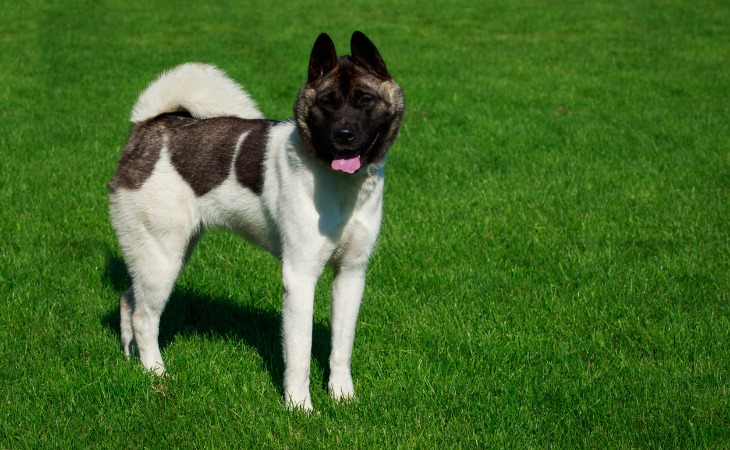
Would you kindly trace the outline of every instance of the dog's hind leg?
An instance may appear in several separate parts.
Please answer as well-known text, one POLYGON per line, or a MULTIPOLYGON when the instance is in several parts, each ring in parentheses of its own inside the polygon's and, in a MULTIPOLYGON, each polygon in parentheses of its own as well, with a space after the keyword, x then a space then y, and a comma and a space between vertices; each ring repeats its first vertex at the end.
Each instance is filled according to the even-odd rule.
POLYGON ((160 318, 164 309, 179 273, 183 265, 187 246, 186 240, 175 242, 175 238, 167 239, 163 242, 157 241, 155 246, 148 249, 138 262, 137 269, 133 276, 134 307, 132 315, 132 325, 134 332, 134 341, 138 351, 140 360, 146 369, 162 374, 165 370, 161 355, 158 341, 160 318))
POLYGON ((134 290, 130 287, 122 296, 120 300, 120 327, 122 348, 126 356, 132 355, 135 346, 134 339, 134 332, 132 324, 132 316, 134 305, 134 290))
POLYGON ((131 354, 135 346, 140 359, 146 369, 162 374, 165 370, 158 342, 160 318, 179 274, 197 239, 197 235, 190 239, 191 232, 185 226, 173 229, 159 230, 154 234, 147 230, 137 230, 133 245, 123 245, 133 285, 120 299, 120 322, 122 346, 126 354, 131 354))

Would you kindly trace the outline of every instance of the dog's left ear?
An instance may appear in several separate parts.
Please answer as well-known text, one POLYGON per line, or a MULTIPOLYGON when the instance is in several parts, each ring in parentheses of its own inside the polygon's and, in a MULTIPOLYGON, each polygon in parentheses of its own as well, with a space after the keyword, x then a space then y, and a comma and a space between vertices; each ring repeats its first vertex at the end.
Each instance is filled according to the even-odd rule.
POLYGON ((372 73, 383 79, 390 79, 391 77, 382 58, 374 44, 360 31, 356 31, 352 34, 351 41, 351 51, 353 60, 355 64, 365 68, 372 73))

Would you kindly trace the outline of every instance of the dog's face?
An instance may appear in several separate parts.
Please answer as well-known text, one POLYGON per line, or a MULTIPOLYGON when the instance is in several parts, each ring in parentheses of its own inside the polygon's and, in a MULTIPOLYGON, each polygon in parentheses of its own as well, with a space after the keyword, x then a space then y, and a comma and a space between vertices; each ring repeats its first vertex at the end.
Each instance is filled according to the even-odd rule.
POLYGON ((334 169, 349 173, 355 173, 364 165, 382 162, 398 133, 405 106, 403 92, 388 72, 379 52, 368 38, 360 32, 354 32, 351 39, 351 56, 337 57, 333 42, 327 34, 320 34, 313 47, 309 64, 308 79, 298 95, 294 110, 298 129, 307 147, 312 154, 334 169))

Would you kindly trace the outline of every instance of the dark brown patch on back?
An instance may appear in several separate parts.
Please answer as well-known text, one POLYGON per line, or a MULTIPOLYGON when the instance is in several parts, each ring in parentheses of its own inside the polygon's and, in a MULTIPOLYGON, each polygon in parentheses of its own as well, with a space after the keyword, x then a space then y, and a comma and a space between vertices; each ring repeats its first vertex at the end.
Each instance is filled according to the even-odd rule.
POLYGON ((262 120, 248 120, 231 117, 222 117, 207 119, 196 119, 187 115, 165 114, 135 126, 121 157, 117 174, 109 185, 112 192, 118 188, 139 189, 150 176, 160 155, 161 149, 166 143, 172 165, 198 196, 202 196, 228 179, 239 139, 246 133, 235 162, 236 179, 244 186, 260 195, 263 185, 263 166, 269 129, 274 122, 262 120))
POLYGON ((191 187, 197 196, 202 196, 222 183, 229 176, 236 148, 243 134, 247 134, 241 145, 235 164, 236 177, 241 184, 260 195, 263 184, 263 163, 270 122, 263 120, 247 120, 230 117, 222 117, 202 120, 192 119, 192 123, 173 132, 171 137, 170 150, 171 160, 174 167, 191 187))
POLYGON ((250 128, 250 124, 246 121, 229 117, 223 117, 204 120, 189 119, 189 123, 182 127, 170 130, 169 154, 171 162, 177 171, 191 187, 197 196, 204 195, 224 181, 229 175, 233 157, 239 137, 250 128))

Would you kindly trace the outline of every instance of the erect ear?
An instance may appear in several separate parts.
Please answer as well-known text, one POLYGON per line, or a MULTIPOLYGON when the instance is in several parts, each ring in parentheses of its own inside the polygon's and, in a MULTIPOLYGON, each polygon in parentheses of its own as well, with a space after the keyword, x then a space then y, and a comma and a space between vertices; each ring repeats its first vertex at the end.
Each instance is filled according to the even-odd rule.
POLYGON ((325 33, 321 33, 315 42, 311 53, 308 72, 308 81, 312 82, 335 68, 337 64, 337 56, 334 44, 330 37, 325 33))
POLYGON ((359 31, 355 31, 352 35, 351 40, 351 53, 355 64, 363 67, 380 78, 387 79, 392 78, 388 72, 384 62, 376 47, 364 34, 359 31))

